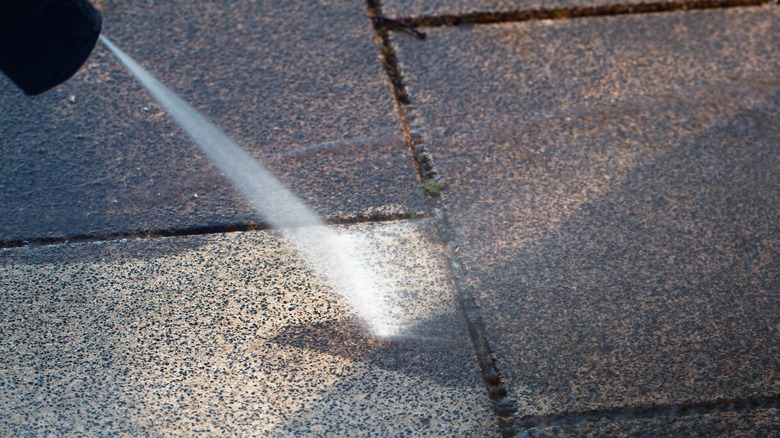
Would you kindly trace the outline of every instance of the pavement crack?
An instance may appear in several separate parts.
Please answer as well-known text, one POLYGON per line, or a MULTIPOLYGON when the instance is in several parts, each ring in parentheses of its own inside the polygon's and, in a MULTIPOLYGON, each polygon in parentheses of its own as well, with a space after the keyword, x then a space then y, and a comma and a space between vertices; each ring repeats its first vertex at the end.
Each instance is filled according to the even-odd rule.
POLYGON ((499 12, 481 12, 447 15, 436 15, 413 17, 401 17, 393 20, 412 28, 483 24, 492 24, 538 20, 584 18, 633 14, 640 14, 710 9, 718 9, 739 7, 762 6, 773 2, 774 0, 676 0, 648 3, 568 7, 554 8, 546 8, 499 12))
POLYGON ((728 412, 736 412, 741 413, 761 409, 775 409, 780 408, 780 394, 775 396, 748 398, 736 398, 681 404, 628 407, 559 414, 548 416, 530 416, 516 420, 514 425, 517 436, 531 436, 538 432, 544 433, 545 429, 556 428, 565 433, 576 434, 577 430, 591 424, 606 422, 611 422, 661 418, 676 418, 694 415, 718 414, 728 412))

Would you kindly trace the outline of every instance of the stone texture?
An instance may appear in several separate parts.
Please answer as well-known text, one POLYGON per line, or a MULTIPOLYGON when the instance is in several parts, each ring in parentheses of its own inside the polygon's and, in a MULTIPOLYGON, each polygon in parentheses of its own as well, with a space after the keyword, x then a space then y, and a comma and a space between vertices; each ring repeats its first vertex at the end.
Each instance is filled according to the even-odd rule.
MULTIPOLYGON (((478 1, 460 0, 433 1, 423 0, 386 0, 382 2, 383 11, 387 16, 399 18, 416 18, 430 16, 458 16, 470 14, 501 14, 534 10, 567 9, 573 9, 595 7, 612 7, 621 6, 644 5, 669 2, 654 0, 482 0, 478 1)), ((679 3, 703 3, 700 1, 683 0, 679 3)), ((706 3, 715 0, 702 0, 706 3)))
POLYGON ((341 231, 363 242, 372 265, 394 293, 388 300, 404 336, 382 340, 366 335, 357 321, 326 285, 301 264, 283 240, 268 232, 256 232, 0 249, 0 429, 3 435, 141 435, 302 436, 489 436, 497 433, 473 351, 450 290, 451 286, 439 248, 431 239, 432 228, 425 220, 344 227, 341 231))
POLYGON ((435 164, 446 182, 444 201, 458 235, 467 283, 476 296, 499 367, 518 406, 518 415, 555 415, 634 406, 670 405, 735 398, 776 397, 780 390, 780 228, 780 133, 777 122, 780 111, 780 13, 776 4, 763 7, 432 29, 424 42, 400 33, 393 36, 409 93, 423 123, 435 164))
MULTIPOLYGON (((370 214, 388 215, 419 212, 424 206, 424 195, 415 176, 414 163, 402 139, 392 97, 364 5, 359 2, 268 2, 215 0, 203 2, 110 2, 104 6, 104 34, 217 124, 280 177, 321 214, 340 219, 370 214)), ((261 221, 210 163, 103 47, 99 45, 84 68, 71 81, 39 97, 27 98, 4 77, 0 77, 0 187, 0 204, 5 207, 0 219, 0 241, 242 224, 261 221)))
POLYGON ((574 436, 628 436, 632 437, 651 436, 670 436, 705 437, 724 436, 746 438, 759 436, 768 438, 780 436, 777 426, 777 419, 780 414, 776 408, 739 412, 731 411, 683 416, 679 417, 671 416, 662 416, 624 421, 599 420, 573 425, 562 425, 529 430, 527 436, 565 437, 574 436))

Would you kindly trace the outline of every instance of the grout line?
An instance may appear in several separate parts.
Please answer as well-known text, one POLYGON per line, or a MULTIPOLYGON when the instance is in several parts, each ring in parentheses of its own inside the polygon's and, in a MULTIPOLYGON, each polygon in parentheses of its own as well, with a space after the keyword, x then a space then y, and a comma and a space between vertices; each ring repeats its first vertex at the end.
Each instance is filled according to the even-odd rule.
MULTIPOLYGON (((380 49, 380 58, 387 73, 395 100, 401 104, 408 105, 409 101, 405 87, 402 82, 395 51, 390 44, 387 24, 381 12, 381 8, 379 5, 379 0, 367 0, 367 4, 368 14, 374 28, 376 42, 380 49)), ((401 23, 399 20, 394 22, 401 23)))
POLYGON ((487 339, 476 301, 466 283, 456 251, 457 245, 453 237, 440 194, 444 186, 434 166, 418 113, 411 101, 405 86, 396 54, 389 37, 389 30, 411 31, 413 35, 421 39, 425 39, 425 34, 414 30, 414 26, 398 28, 400 22, 383 19, 379 0, 367 0, 368 12, 374 26, 377 42, 381 51, 381 58, 386 70, 395 98, 396 108, 400 117, 405 139, 414 158, 419 176, 429 197, 429 206, 439 239, 443 244, 452 275, 455 281, 455 297, 465 318, 469 333, 499 428, 503 436, 511 436, 515 433, 512 424, 517 410, 516 403, 509 398, 487 339))
MULTIPOLYGON (((404 138, 414 159, 417 170, 426 192, 433 197, 436 197, 443 187, 441 180, 433 165, 433 161, 427 144, 422 134, 421 123, 415 107, 411 104, 406 87, 404 83, 396 53, 390 41, 389 30, 404 24, 397 21, 384 18, 378 0, 367 0, 368 12, 374 27, 377 43, 380 48, 380 56, 386 71, 395 100, 395 106, 400 118, 404 138)), ((426 34, 416 31, 411 25, 401 31, 413 32, 416 37, 424 39, 426 34)))
POLYGON ((516 402, 508 396, 507 389, 497 365, 494 354, 488 340, 477 302, 466 281, 460 260, 456 254, 459 246, 450 225, 446 210, 442 205, 441 199, 435 199, 436 205, 433 210, 433 217, 439 238, 444 244, 445 252, 455 284, 455 293, 466 321, 469 333, 488 393, 501 434, 505 437, 511 437, 516 435, 517 429, 514 423, 518 410, 516 402))
MULTIPOLYGON (((780 396, 759 397, 742 399, 726 399, 685 404, 643 406, 597 410, 568 414, 560 414, 543 417, 528 417, 516 421, 515 426, 519 431, 526 434, 548 428, 557 427, 565 430, 579 428, 591 424, 607 421, 625 421, 666 417, 677 418, 694 415, 717 414, 727 412, 744 412, 761 409, 775 409, 780 408, 780 396)), ((568 431, 574 433, 574 429, 568 431)))
POLYGON ((216 226, 201 226, 141 231, 101 232, 90 234, 77 234, 53 237, 44 237, 25 239, 4 240, 0 242, 0 249, 5 249, 32 246, 46 246, 73 243, 111 241, 140 238, 156 238, 176 236, 190 236, 217 233, 263 230, 268 229, 264 224, 231 224, 216 226))
POLYGON ((655 13, 695 10, 718 9, 755 6, 762 6, 779 0, 698 0, 692 1, 675 0, 650 3, 609 5, 543 9, 535 9, 501 12, 480 12, 461 14, 394 18, 394 21, 413 28, 418 27, 435 27, 480 24, 492 24, 538 20, 564 19, 655 13))
MULTIPOLYGON (((32 246, 45 246, 74 243, 113 241, 125 239, 149 239, 167 237, 177 237, 252 231, 265 231, 273 229, 264 223, 247 222, 248 223, 207 226, 199 226, 138 231, 107 232, 90 234, 80 234, 52 237, 43 237, 27 239, 20 239, 0 240, 0 249, 5 249, 32 246)), ((401 220, 421 219, 427 217, 423 212, 415 213, 391 214, 357 214, 339 218, 330 219, 325 222, 329 225, 350 225, 371 222, 389 222, 401 220)))

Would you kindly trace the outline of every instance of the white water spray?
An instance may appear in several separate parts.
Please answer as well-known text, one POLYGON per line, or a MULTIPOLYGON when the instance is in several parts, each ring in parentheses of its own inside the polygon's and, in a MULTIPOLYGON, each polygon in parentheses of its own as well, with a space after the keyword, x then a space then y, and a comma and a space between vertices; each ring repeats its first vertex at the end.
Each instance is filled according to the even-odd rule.
POLYGON ((100 35, 101 41, 129 70, 210 159, 274 229, 287 239, 293 248, 312 269, 327 280, 365 322, 370 332, 377 336, 394 336, 394 326, 387 315, 383 296, 375 277, 365 264, 363 256, 347 236, 338 234, 327 226, 320 218, 255 159, 218 129, 210 121, 155 78, 105 37, 100 35))

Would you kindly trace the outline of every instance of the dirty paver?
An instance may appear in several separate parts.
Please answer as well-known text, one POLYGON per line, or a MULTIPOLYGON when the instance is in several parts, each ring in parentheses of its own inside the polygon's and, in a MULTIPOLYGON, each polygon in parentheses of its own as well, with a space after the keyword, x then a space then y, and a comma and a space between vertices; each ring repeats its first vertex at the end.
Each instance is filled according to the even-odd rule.
POLYGON ((381 4, 383 13, 390 17, 401 19, 430 19, 434 17, 461 17, 480 14, 488 16, 502 14, 523 13, 528 11, 567 10, 575 11, 584 9, 603 8, 610 9, 631 10, 631 7, 676 3, 683 4, 716 4, 719 0, 684 0, 677 2, 671 2, 655 0, 483 0, 477 1, 465 0, 430 1, 426 0, 383 0, 381 4))
MULTIPOLYGON (((321 214, 341 222, 356 217, 388 217, 423 211, 425 198, 414 173, 414 163, 401 136, 399 122, 366 9, 362 2, 239 2, 225 1, 193 2, 181 1, 159 2, 104 1, 104 34, 208 117, 268 167, 321 214)), ((205 229, 256 223, 260 220, 248 205, 110 54, 100 44, 82 70, 72 80, 41 96, 26 98, 4 76, 0 76, 0 204, 5 207, 0 219, 0 242, 60 237, 199 228, 205 229)))
POLYGON ((60 435, 121 433, 134 435, 197 434, 244 436, 358 435, 373 436, 489 436, 497 433, 470 342, 451 292, 451 283, 428 221, 400 221, 342 227, 341 231, 362 241, 378 273, 397 294, 388 300, 397 324, 405 328, 402 339, 381 339, 368 336, 342 302, 292 254, 284 240, 266 231, 0 249, 0 426, 3 435, 48 434, 60 435))
POLYGON ((738 438, 761 437, 775 437, 780 436, 777 426, 777 419, 780 414, 776 408, 742 411, 723 411, 715 413, 699 413, 681 416, 669 415, 623 421, 616 421, 608 419, 592 419, 578 423, 576 427, 565 423, 554 426, 534 428, 528 435, 551 437, 590 436, 594 437, 631 436, 701 437, 725 436, 738 438))
POLYGON ((780 228, 780 133, 777 122, 780 111, 780 7, 769 5, 763 7, 428 29, 426 42, 402 33, 393 35, 404 80, 434 160, 446 186, 442 199, 458 238, 466 284, 480 307, 497 365, 517 406, 517 421, 529 415, 542 419, 641 407, 693 406, 731 399, 776 398, 780 390, 780 228))

